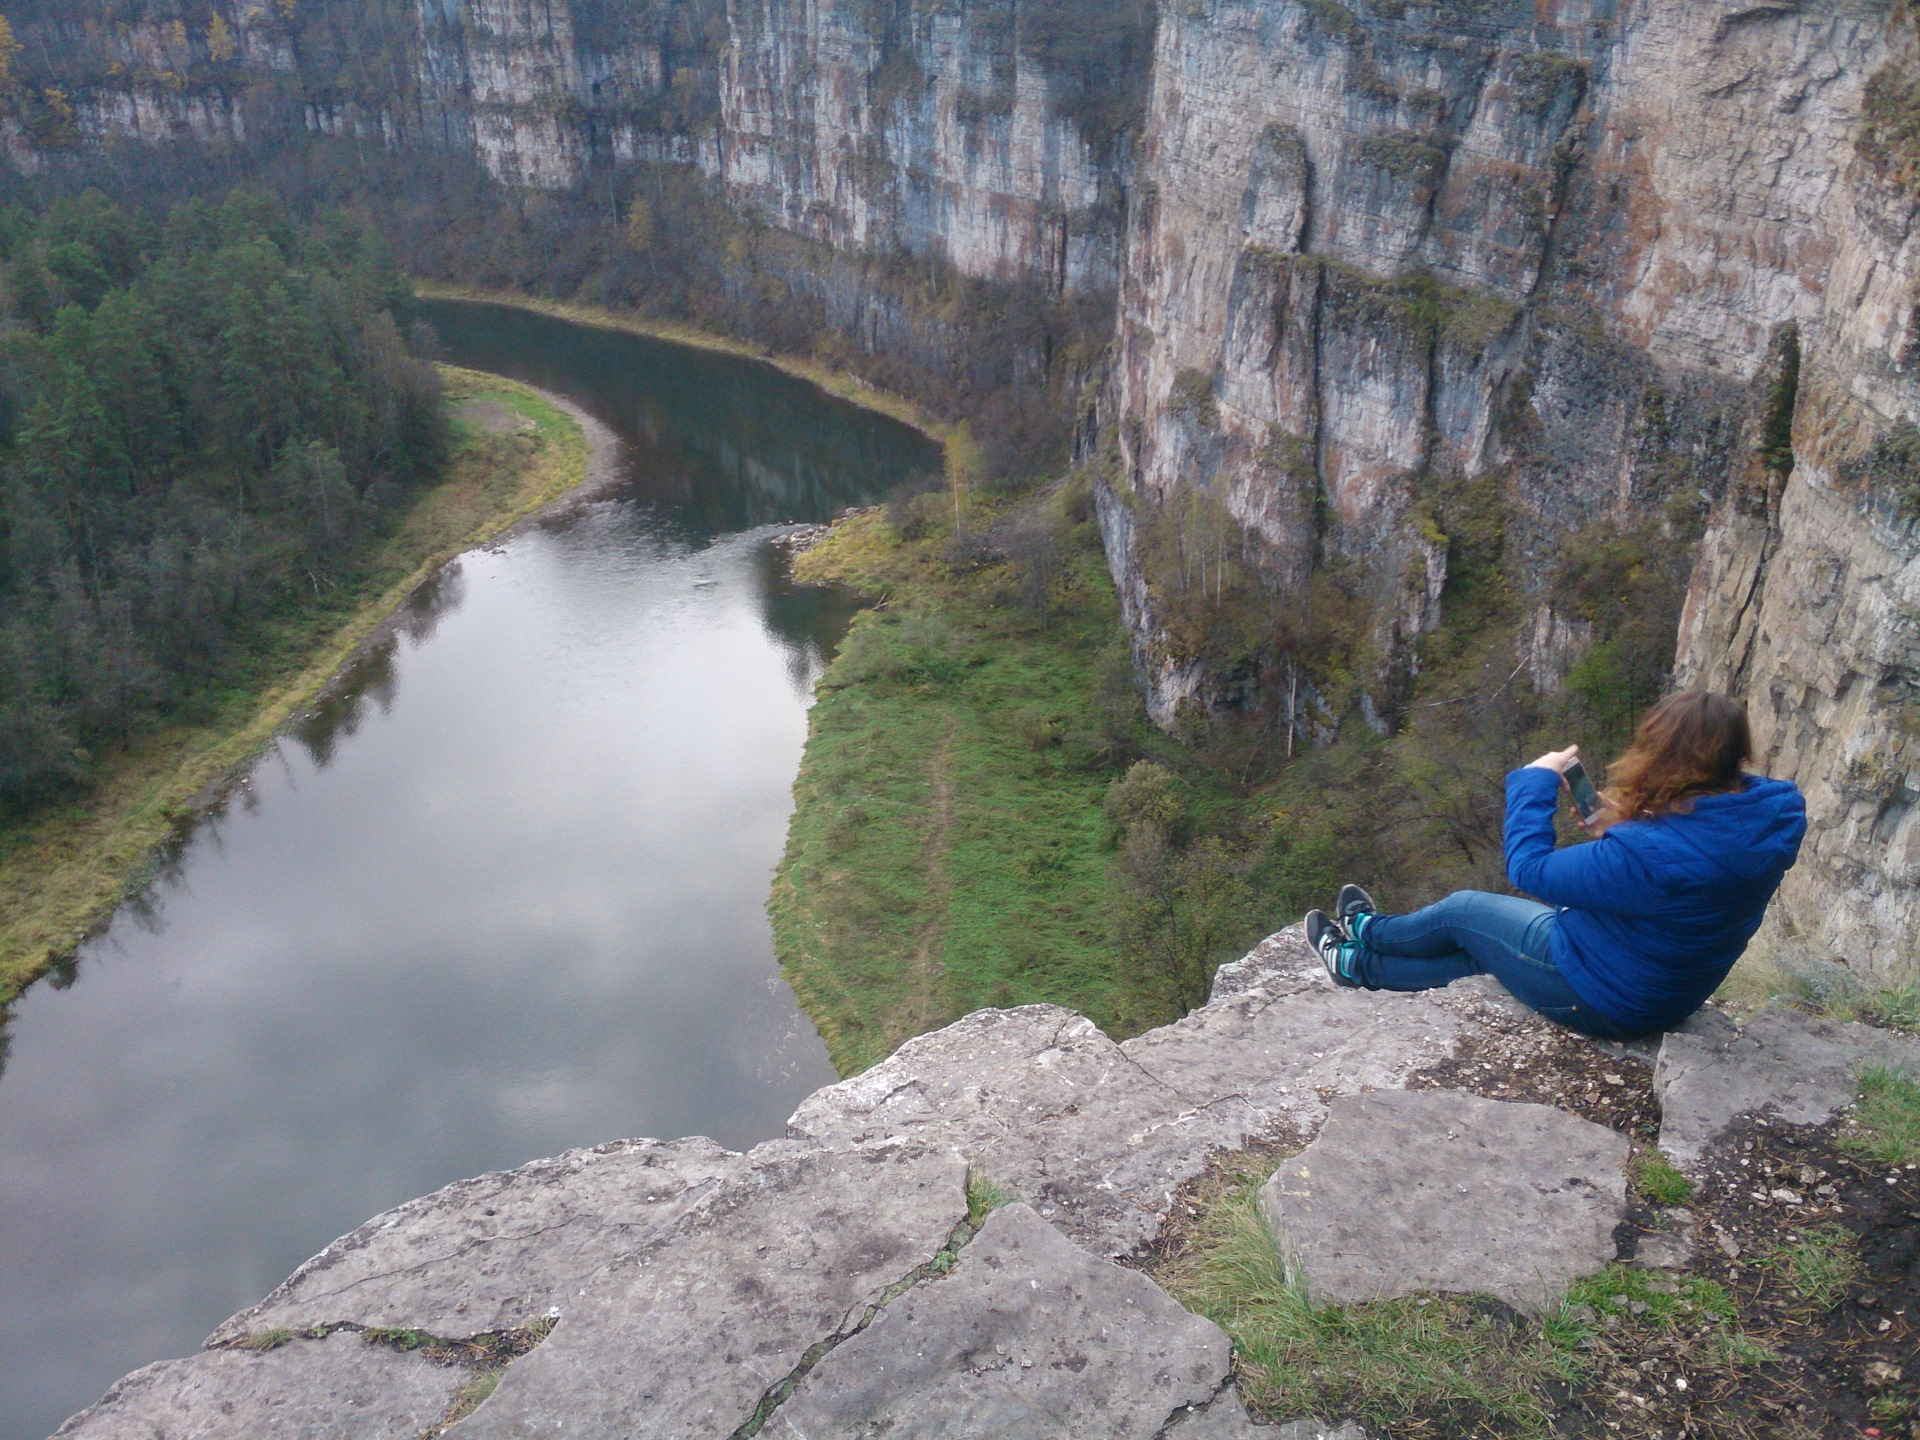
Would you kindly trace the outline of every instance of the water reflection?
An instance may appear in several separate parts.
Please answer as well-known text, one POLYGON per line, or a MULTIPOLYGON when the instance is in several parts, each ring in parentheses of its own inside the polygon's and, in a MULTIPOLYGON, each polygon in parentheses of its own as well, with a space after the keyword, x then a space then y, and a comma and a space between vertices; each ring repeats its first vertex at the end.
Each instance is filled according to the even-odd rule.
POLYGON ((393 616, 347 664, 333 686, 291 724, 288 731, 304 747, 318 766, 328 765, 338 744, 356 733, 370 709, 383 715, 389 713, 398 695, 397 646, 403 638, 418 646, 431 639, 440 621, 458 607, 464 593, 462 562, 456 558, 416 588, 393 616))
POLYGON ((694 350, 620 332, 583 327, 516 308, 437 300, 419 307, 456 363, 518 379, 566 394, 615 429, 627 447, 630 495, 651 505, 687 538, 698 539, 775 523, 827 519, 840 508, 875 496, 917 474, 940 473, 940 455, 924 438, 759 362, 694 350))
POLYGON ((819 399, 764 369, 691 356, 697 380, 676 374, 667 348, 541 322, 540 375, 475 350, 474 332, 435 316, 458 361, 518 369, 613 417, 630 438, 627 493, 450 567, 207 821, 180 836, 153 887, 82 948, 77 965, 21 998, 0 1045, 0 1440, 40 1437, 136 1365, 191 1351, 216 1322, 267 1291, 299 1261, 371 1214, 456 1178, 624 1135, 706 1133, 737 1147, 777 1134, 797 1100, 833 1076, 774 964, 763 901, 785 834, 811 679, 845 629, 844 602, 792 587, 766 533, 724 533, 747 520, 811 520, 880 492, 929 462, 930 448, 910 431, 819 399))

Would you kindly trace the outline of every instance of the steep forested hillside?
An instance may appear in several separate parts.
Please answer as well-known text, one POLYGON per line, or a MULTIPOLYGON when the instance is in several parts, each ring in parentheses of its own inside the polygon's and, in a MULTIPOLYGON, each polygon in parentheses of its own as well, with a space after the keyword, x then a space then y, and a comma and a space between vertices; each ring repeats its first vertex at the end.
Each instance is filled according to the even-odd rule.
POLYGON ((36 214, 17 207, 0 215, 0 809, 15 814, 86 780, 97 756, 161 713, 190 712, 241 679, 271 624, 349 580, 366 538, 380 530, 405 492, 436 473, 446 453, 445 421, 432 368, 411 355, 399 329, 409 292, 385 244, 358 220, 336 213, 296 228, 270 198, 239 192, 220 206, 191 201, 155 223, 90 192, 36 214))

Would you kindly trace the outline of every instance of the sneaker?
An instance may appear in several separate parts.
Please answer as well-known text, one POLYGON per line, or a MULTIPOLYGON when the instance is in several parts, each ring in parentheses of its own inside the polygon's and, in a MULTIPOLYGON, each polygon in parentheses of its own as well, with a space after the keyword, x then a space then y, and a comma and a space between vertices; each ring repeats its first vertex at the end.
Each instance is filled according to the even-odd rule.
POLYGON ((1336 903, 1335 920, 1355 942, 1360 941, 1366 920, 1376 913, 1378 908, 1369 893, 1358 885, 1346 884, 1341 888, 1336 903))
POLYGON ((1338 986, 1356 989, 1359 983, 1347 974, 1343 965, 1343 953, 1350 943, 1341 927, 1321 911, 1316 909, 1308 912, 1305 918, 1306 935, 1309 943, 1319 955, 1330 979, 1338 986))

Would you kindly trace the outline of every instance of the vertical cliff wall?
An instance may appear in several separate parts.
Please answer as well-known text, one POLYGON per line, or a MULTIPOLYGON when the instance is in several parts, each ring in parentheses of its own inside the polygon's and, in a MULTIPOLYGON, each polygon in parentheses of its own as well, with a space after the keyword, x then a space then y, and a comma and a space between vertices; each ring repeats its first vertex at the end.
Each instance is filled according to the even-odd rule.
MULTIPOLYGON (((1348 562, 1373 609, 1377 695, 1419 662, 1413 641, 1436 623, 1449 548, 1419 512, 1446 477, 1497 476, 1512 522, 1513 575, 1542 605, 1525 641, 1544 684, 1571 634, 1545 592, 1556 539, 1606 516, 1625 524, 1724 493, 1753 401, 1750 387, 1778 323, 1802 324, 1812 371, 1853 374, 1860 338, 1836 353, 1838 327, 1857 325, 1861 282, 1883 308, 1909 281, 1901 246, 1864 236, 1834 174, 1851 150, 1865 82, 1886 61, 1893 16, 1885 5, 1743 8, 1735 5, 1343 6, 1331 0, 1257 0, 1171 8, 1163 19, 1116 342, 1125 501, 1148 510, 1182 487, 1210 485, 1290 584, 1318 563, 1348 562)), ((1164 646, 1156 657, 1162 714, 1206 677, 1164 646)), ((1136 585, 1136 629, 1153 652, 1155 619, 1136 585)))
POLYGON ((1171 721, 1183 698, 1218 699, 1219 670, 1181 647, 1140 538, 1184 495, 1204 486, 1246 531, 1276 591, 1300 591, 1317 570, 1365 602, 1371 642, 1362 709, 1387 710, 1421 663, 1420 637, 1437 625, 1454 546, 1433 517, 1450 482, 1497 485, 1507 520, 1506 574, 1532 607, 1512 657, 1549 691, 1590 636, 1590 624, 1557 608, 1567 537, 1636 525, 1667 546, 1691 546, 1703 506, 1709 520, 1679 646, 1678 675, 1751 692, 1763 763, 1808 789, 1816 828, 1784 899, 1789 918, 1858 964, 1911 977, 1920 904, 1913 812, 1920 749, 1912 428, 1915 271, 1911 142, 1913 42, 1907 21, 1886 4, 1342 6, 1332 0, 1226 0, 1165 10, 1121 292, 1115 363, 1121 461, 1107 527, 1159 715, 1171 721))

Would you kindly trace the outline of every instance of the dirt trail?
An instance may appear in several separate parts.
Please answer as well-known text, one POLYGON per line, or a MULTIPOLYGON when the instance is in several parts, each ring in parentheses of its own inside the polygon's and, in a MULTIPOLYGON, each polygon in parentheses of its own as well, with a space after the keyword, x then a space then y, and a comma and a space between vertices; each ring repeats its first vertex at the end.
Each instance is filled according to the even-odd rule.
POLYGON ((922 864, 927 877, 927 916, 915 947, 911 989, 902 1019, 906 1028, 894 1043, 930 1029, 949 1019, 939 995, 945 970, 939 954, 952 884, 945 863, 951 842, 952 788, 951 763, 957 721, 952 723, 928 762, 930 801, 922 864))

